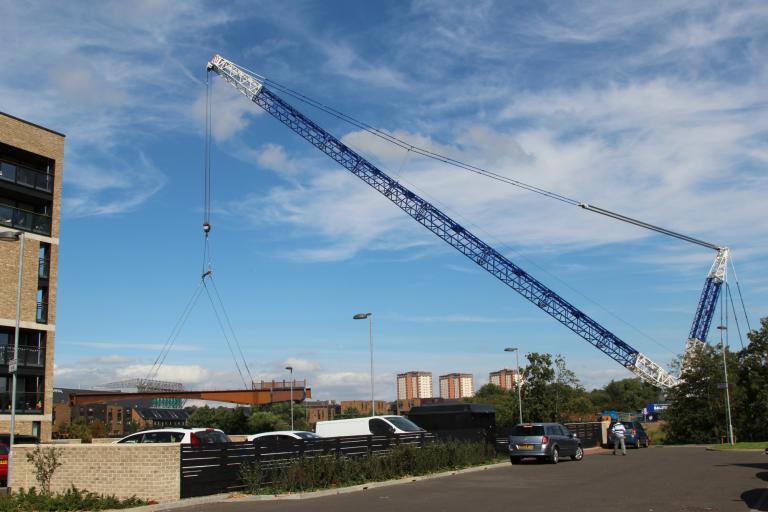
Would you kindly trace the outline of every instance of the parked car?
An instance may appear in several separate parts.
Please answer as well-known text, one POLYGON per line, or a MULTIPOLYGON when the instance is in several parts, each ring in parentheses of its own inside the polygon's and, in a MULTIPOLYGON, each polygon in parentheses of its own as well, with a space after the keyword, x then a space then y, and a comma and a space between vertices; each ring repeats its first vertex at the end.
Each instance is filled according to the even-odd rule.
POLYGON ((509 452, 511 464, 519 464, 523 458, 535 458, 548 461, 554 464, 558 463, 561 457, 569 456, 575 461, 581 461, 584 454, 581 441, 576 434, 572 433, 563 425, 556 423, 534 423, 530 424, 519 424, 514 427, 509 437, 509 452))
MULTIPOLYGON (((631 446, 637 449, 643 447, 647 448, 650 444, 650 438, 639 421, 621 421, 626 430, 625 437, 625 446, 631 446)), ((612 447, 614 443, 614 437, 612 430, 616 422, 612 421, 608 428, 608 446, 612 447)))
POLYGON ((114 442, 114 444, 133 444, 156 443, 175 443, 188 444, 192 446, 200 446, 205 444, 226 443, 231 442, 230 438, 222 431, 218 429, 208 428, 195 428, 176 427, 162 429, 146 430, 129 435, 119 440, 114 442))
POLYGON ((322 421, 317 422, 316 427, 316 433, 323 437, 331 437, 365 435, 385 435, 415 433, 425 432, 425 430, 404 417, 391 415, 393 416, 377 416, 349 419, 322 421))
POLYGON ((247 436, 247 441, 253 441, 257 439, 264 441, 295 440, 298 439, 302 440, 317 439, 322 438, 315 433, 306 431, 272 431, 270 432, 264 432, 247 436))

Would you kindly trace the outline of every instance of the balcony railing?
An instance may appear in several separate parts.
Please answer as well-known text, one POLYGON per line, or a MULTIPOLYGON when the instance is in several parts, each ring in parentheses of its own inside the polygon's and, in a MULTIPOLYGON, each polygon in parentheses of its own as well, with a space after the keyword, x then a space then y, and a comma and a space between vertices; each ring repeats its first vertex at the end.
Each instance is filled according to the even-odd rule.
POLYGON ((38 269, 38 279, 49 279, 50 264, 48 260, 44 258, 39 258, 38 269))
POLYGON ((48 315, 48 302, 38 302, 36 312, 36 323, 47 323, 48 315))
POLYGON ((0 161, 0 179, 18 184, 33 189, 48 192, 52 192, 53 188, 53 175, 2 161, 0 161))
MULTIPOLYGON (((16 395, 16 412, 24 414, 43 414, 44 397, 42 392, 18 392, 16 395)), ((0 395, 0 413, 10 414, 11 410, 11 392, 2 392, 0 395)))
POLYGON ((0 225, 2 225, 26 231, 40 234, 50 236, 51 232, 51 217, 0 204, 0 225))
MULTIPOLYGON (((18 365, 20 368, 25 367, 29 367, 40 368, 44 367, 45 361, 45 350, 40 348, 34 347, 19 346, 18 351, 18 365)), ((13 358, 13 346, 9 345, 0 346, 0 365, 8 365, 13 358)))

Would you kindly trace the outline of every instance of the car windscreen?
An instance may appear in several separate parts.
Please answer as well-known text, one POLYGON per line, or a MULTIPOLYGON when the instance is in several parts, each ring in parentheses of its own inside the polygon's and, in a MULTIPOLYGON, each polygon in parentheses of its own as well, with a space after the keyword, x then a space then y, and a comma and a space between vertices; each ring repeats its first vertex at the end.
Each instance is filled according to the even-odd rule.
POLYGON ((196 437, 198 438, 200 442, 204 444, 223 443, 228 443, 232 441, 224 433, 217 431, 200 431, 195 433, 196 437))
POLYGON ((512 430, 510 435, 515 436, 540 436, 544 435, 544 427, 540 425, 516 425, 512 430))
POLYGON ((321 437, 316 434, 311 432, 295 432, 296 435, 303 439, 317 439, 321 437))
POLYGON ((405 432, 419 432, 423 431, 423 429, 409 420, 405 418, 398 416, 388 416, 384 418, 397 428, 405 432))

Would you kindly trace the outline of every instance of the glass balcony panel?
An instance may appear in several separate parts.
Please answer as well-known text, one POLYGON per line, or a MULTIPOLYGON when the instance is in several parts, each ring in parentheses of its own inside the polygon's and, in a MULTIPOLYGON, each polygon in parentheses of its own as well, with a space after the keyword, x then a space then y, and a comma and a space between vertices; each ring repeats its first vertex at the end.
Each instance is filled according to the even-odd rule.
POLYGON ((16 171, 16 166, 12 165, 5 162, 0 162, 0 179, 11 181, 15 181, 16 171))
POLYGON ((48 304, 45 302, 37 302, 37 315, 36 319, 37 323, 47 323, 48 309, 48 304))
MULTIPOLYGON (((43 401, 44 397, 42 392, 16 392, 16 412, 23 414, 43 413, 43 401)), ((2 392, 0 395, 0 411, 6 414, 10 414, 11 410, 11 392, 2 392)))
POLYGON ((16 167, 16 183, 30 188, 35 188, 36 177, 37 173, 34 171, 20 167, 16 167))
POLYGON ((49 279, 49 264, 44 258, 40 258, 38 268, 38 279, 49 279))
MULTIPOLYGON (((40 368, 44 367, 45 361, 45 349, 41 348, 24 346, 19 346, 18 351, 18 364, 19 368, 23 368, 27 367, 34 368, 40 368)), ((0 346, 0 365, 7 365, 13 358, 13 345, 6 345, 4 346, 0 346)))

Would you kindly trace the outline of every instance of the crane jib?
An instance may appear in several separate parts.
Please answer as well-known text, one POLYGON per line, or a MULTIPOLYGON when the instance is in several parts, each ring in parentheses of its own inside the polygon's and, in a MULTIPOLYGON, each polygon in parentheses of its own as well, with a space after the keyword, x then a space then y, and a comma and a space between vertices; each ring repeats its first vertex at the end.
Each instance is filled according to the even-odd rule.
POLYGON ((658 386, 669 387, 676 384, 677 380, 656 364, 508 259, 430 203, 403 186, 272 92, 259 81, 250 94, 243 85, 242 70, 225 60, 209 63, 209 70, 214 70, 242 92, 252 101, 390 200, 414 219, 491 274, 604 353, 648 382, 658 386), (237 72, 237 76, 232 76, 230 64, 237 72))

